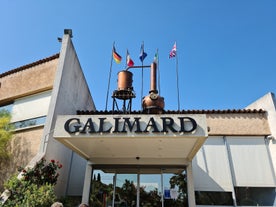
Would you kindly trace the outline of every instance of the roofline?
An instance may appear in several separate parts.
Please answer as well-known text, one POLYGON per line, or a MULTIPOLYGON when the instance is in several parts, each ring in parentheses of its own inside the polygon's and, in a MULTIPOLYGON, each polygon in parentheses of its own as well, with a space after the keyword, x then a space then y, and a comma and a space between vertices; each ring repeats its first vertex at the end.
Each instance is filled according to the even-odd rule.
POLYGON ((1 74, 0 73, 0 78, 10 75, 14 73, 16 73, 30 68, 36 66, 50 61, 55 59, 59 58, 59 53, 56 54, 51 56, 34 62, 29 64, 25 65, 22 66, 8 71, 1 74))
MULTIPOLYGON (((230 109, 226 110, 177 110, 175 111, 171 110, 163 111, 162 115, 163 114, 244 114, 248 113, 253 114, 265 114, 266 112, 265 110, 261 109, 230 109)), ((86 111, 78 110, 77 113, 77 115, 106 115, 115 114, 113 115, 120 114, 124 114, 120 111, 86 111)), ((148 113, 141 111, 134 111, 130 113, 128 114, 148 114, 148 113)))

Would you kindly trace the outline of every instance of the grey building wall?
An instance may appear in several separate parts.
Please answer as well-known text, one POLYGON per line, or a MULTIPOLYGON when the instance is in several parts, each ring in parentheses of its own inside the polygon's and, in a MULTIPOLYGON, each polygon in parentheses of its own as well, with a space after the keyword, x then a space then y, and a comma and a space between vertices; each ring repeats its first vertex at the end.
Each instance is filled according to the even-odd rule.
MULTIPOLYGON (((276 166, 276 110, 275 97, 273 93, 268 93, 250 105, 245 109, 262 109, 266 111, 266 114, 269 125, 271 136, 264 135, 238 136, 210 136, 197 154, 193 161, 193 174, 195 182, 195 191, 218 192, 232 192, 233 199, 236 199, 234 194, 233 196, 234 188, 238 187, 267 188, 274 188, 275 192, 276 180, 275 168, 276 166)), ((274 206, 276 205, 276 199, 275 195, 270 194, 270 199, 274 206)))
MULTIPOLYGON (((254 102, 248 106, 247 107, 248 109, 261 108, 267 111, 267 117, 271 132, 271 136, 268 136, 266 140, 268 145, 268 148, 271 159, 271 161, 273 165, 275 178, 276 178, 276 101, 275 96, 273 93, 269 92, 259 99, 254 102)), ((275 204, 276 206, 276 202, 275 200, 275 204)))
POLYGON ((54 159, 59 161, 63 166, 60 171, 60 175, 56 189, 57 196, 72 195, 82 195, 82 191, 85 171, 86 161, 59 142, 53 138, 53 134, 56 121, 57 115, 61 115, 76 114, 76 110, 94 110, 95 108, 92 98, 74 47, 69 35, 64 35, 63 37, 58 65, 50 104, 49 111, 46 121, 44 132, 41 142, 40 154, 37 155, 36 159, 38 160, 45 155, 46 160, 54 159))

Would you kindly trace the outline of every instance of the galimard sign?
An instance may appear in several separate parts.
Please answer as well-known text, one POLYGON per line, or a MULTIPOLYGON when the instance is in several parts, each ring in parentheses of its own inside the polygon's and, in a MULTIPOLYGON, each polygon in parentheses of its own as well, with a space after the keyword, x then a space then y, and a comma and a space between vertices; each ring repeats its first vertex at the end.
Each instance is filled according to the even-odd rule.
POLYGON ((169 114, 159 115, 141 115, 127 114, 125 115, 74 115, 58 116, 55 130, 54 137, 83 136, 113 136, 142 136, 148 135, 157 136, 166 136, 170 135, 175 136, 179 135, 192 136, 207 136, 206 116, 204 115, 169 114))

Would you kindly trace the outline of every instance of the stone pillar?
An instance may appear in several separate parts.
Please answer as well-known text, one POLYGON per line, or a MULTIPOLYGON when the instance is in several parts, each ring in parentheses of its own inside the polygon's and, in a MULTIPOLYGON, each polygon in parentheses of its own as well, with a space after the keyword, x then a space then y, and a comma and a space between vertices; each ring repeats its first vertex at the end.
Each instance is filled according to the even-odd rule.
POLYGON ((193 207, 197 206, 195 204, 195 195, 194 184, 192 170, 192 162, 189 162, 189 163, 186 168, 187 178, 187 182, 188 198, 188 203, 189 207, 193 207))
POLYGON ((82 199, 82 203, 87 203, 88 205, 89 201, 90 189, 92 178, 92 169, 93 171, 92 164, 89 162, 87 162, 85 174, 84 184, 83 188, 82 199))

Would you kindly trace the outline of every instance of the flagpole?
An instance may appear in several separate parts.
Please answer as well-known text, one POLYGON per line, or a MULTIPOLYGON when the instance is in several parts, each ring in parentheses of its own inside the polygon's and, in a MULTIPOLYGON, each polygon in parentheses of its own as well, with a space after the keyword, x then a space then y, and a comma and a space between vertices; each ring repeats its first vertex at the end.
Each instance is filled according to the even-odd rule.
POLYGON ((176 74, 177 84, 177 88, 178 102, 178 112, 180 109, 180 102, 179 87, 179 82, 178 78, 179 80, 178 71, 178 57, 177 53, 178 53, 177 51, 175 57, 176 55, 176 74))
MULTIPOLYGON (((143 64, 144 58, 142 57, 142 61, 141 59, 142 65, 141 80, 141 111, 143 108, 142 104, 143 98, 143 78, 144 74, 143 76, 144 72, 144 68, 143 64)), ((144 40, 142 43, 142 54, 143 56, 144 50, 144 40)))
POLYGON ((176 61, 176 83, 177 81, 176 85, 177 89, 178 103, 178 110, 180 110, 180 102, 179 87, 179 82, 178 77, 179 79, 178 72, 178 57, 177 53, 176 42, 175 42, 173 47, 171 51, 170 50, 169 58, 171 58, 175 57, 176 61))
POLYGON ((126 59, 125 68, 127 68, 128 64, 127 66, 128 59, 128 55, 129 53, 127 48, 126 53, 126 59))
POLYGON ((109 94, 110 83, 112 70, 113 58, 113 54, 115 43, 114 41, 113 44, 111 55, 110 69, 109 72, 108 87, 107 91, 106 100, 105 111, 107 111, 108 98, 109 94))
MULTIPOLYGON (((160 81, 160 76, 159 63, 159 57, 157 60, 157 64, 158 78, 158 85, 159 95, 161 95, 160 81)), ((157 50, 157 58, 158 56, 158 48, 157 50)))
MULTIPOLYGON (((141 104, 143 100, 143 78, 144 74, 143 76, 144 71, 143 66, 143 60, 142 62, 142 66, 141 79, 141 83, 142 81, 141 86, 141 104)), ((143 109, 142 103, 141 105, 141 109, 143 109)))

